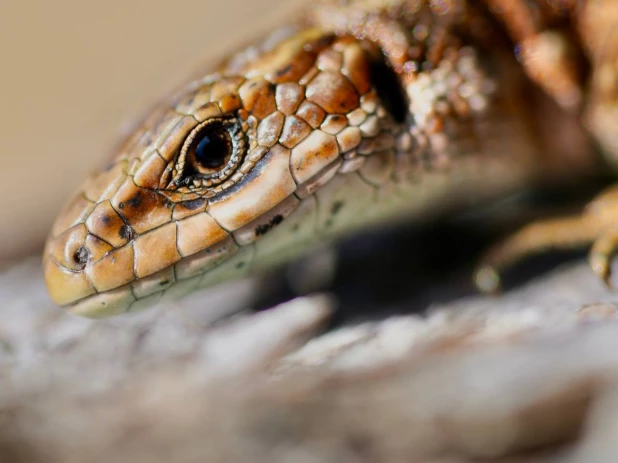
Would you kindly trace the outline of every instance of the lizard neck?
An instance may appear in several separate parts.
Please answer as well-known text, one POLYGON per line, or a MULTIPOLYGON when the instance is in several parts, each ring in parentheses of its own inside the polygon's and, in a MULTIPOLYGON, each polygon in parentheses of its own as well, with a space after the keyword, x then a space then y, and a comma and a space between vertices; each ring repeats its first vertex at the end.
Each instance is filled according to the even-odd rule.
MULTIPOLYGON (((450 169, 450 162, 454 157, 491 155, 486 142, 500 135, 503 130, 495 121, 518 118, 518 126, 526 125, 521 117, 524 109, 521 101, 516 101, 521 94, 525 77, 513 54, 511 45, 497 22, 480 3, 461 1, 448 2, 448 6, 426 1, 415 2, 378 0, 372 1, 350 1, 344 6, 327 3, 311 10, 307 23, 311 26, 319 28, 327 33, 351 36, 361 43, 369 56, 370 79, 384 108, 389 112, 394 123, 401 125, 409 137, 403 137, 400 148, 405 148, 415 163, 425 165, 429 170, 450 169)), ((527 148, 530 153, 521 156, 522 160, 529 160, 536 150, 527 148)))
POLYGON ((505 18, 490 9, 491 2, 473 2, 462 0, 446 2, 375 0, 350 0, 343 6, 328 2, 311 10, 308 23, 329 32, 350 35, 363 42, 372 59, 372 78, 381 101, 397 123, 405 124, 414 142, 409 145, 413 159, 428 164, 447 166, 451 157, 482 152, 489 143, 479 137, 508 139, 496 121, 514 120, 531 141, 523 143, 516 137, 508 143, 527 145, 528 154, 520 156, 538 179, 561 181, 575 172, 592 171, 595 165, 590 142, 578 112, 564 109, 542 82, 538 83, 528 68, 516 59, 517 38, 503 23, 505 18), (569 127, 561 136, 556 136, 557 127, 569 127), (488 131, 479 127, 492 124, 496 127, 488 131))

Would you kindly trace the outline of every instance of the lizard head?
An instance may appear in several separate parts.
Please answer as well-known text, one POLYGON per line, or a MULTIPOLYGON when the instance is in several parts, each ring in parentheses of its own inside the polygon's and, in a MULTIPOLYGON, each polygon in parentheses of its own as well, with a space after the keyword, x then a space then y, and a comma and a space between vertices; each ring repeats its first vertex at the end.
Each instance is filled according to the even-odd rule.
POLYGON ((154 305, 163 295, 185 294, 197 288, 240 276, 270 261, 282 259, 288 250, 299 248, 302 242, 317 239, 315 192, 332 179, 360 168, 366 154, 394 147, 393 123, 371 83, 371 68, 366 47, 356 39, 325 34, 315 29, 302 29, 266 43, 259 49, 252 47, 225 62, 217 72, 192 82, 168 103, 158 107, 119 148, 110 165, 87 180, 57 219, 46 245, 44 257, 45 280, 53 300, 76 314, 98 317, 154 305))

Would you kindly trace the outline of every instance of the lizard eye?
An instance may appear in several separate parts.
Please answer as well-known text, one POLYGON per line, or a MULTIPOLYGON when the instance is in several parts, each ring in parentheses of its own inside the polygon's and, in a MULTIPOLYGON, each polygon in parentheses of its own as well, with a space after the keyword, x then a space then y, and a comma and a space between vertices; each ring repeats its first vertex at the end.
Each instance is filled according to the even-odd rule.
POLYGON ((211 123, 196 136, 188 150, 188 154, 187 159, 193 169, 202 174, 211 175, 220 171, 228 162, 232 154, 233 148, 231 139, 227 130, 211 123))
POLYGON ((178 186, 191 184, 197 186, 207 187, 220 184, 232 174, 240 164, 246 150, 245 138, 238 120, 234 118, 216 118, 204 122, 194 128, 185 141, 181 150, 177 165, 177 170, 174 182, 178 186))

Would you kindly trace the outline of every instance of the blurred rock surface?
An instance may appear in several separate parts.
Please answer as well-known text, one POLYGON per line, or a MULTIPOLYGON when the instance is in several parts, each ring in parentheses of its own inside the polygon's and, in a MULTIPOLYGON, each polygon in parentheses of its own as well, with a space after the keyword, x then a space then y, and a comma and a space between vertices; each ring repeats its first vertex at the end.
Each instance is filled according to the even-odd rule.
POLYGON ((616 296, 596 281, 584 263, 564 266, 498 298, 471 297, 429 308, 425 315, 400 315, 340 328, 317 336, 338 301, 327 294, 300 298, 259 313, 244 311, 258 287, 255 281, 238 282, 194 295, 177 303, 130 316, 97 322, 67 316, 52 305, 45 294, 36 258, 7 269, 0 277, 0 299, 3 305, 0 329, 0 457, 7 462, 147 461, 314 462, 469 462, 473 461, 594 462, 616 461, 618 450, 618 333, 616 296))

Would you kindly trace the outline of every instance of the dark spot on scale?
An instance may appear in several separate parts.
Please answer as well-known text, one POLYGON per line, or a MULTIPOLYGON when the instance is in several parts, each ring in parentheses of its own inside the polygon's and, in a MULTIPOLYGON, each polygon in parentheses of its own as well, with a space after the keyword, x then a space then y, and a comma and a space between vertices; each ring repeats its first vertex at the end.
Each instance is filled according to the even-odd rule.
POLYGON ((112 220, 111 217, 107 215, 105 215, 101 216, 101 219, 100 219, 103 224, 108 225, 110 224, 112 220))
POLYGON ((195 210, 200 208, 204 206, 205 200, 203 199, 198 199, 200 198, 192 200, 191 200, 180 203, 185 209, 190 210, 195 210))
POLYGON ((256 227, 255 231, 255 235, 257 236, 261 236, 265 234, 269 231, 275 226, 279 224, 283 221, 283 217, 279 214, 273 217, 270 221, 270 222, 266 224, 262 224, 256 227))
POLYGON ((246 263, 245 261, 242 261, 236 264, 236 266, 237 269, 243 269, 241 268, 245 267, 246 263))
POLYGON ((169 280, 164 280, 160 282, 159 285, 160 286, 164 286, 168 284, 169 282, 169 280))
POLYGON ((174 203, 170 200, 166 198, 164 202, 164 207, 167 209, 171 209, 174 205, 174 203))
POLYGON ((142 197, 140 192, 138 192, 131 198, 127 200, 127 204, 131 207, 134 208, 138 208, 142 203, 142 197))
POLYGON ((344 202, 342 201, 337 201, 333 203, 331 209, 331 213, 332 215, 336 215, 342 208, 344 206, 344 202))
POLYGON ((83 270, 88 262, 90 255, 90 251, 84 246, 80 246, 73 255, 73 259, 79 270, 83 270))
POLYGON ((268 92, 271 94, 275 94, 276 90, 276 84, 269 82, 268 85, 268 92))
POLYGON ((123 202, 119 202, 118 207, 120 209, 124 209, 124 204, 123 202))
POLYGON ((260 236, 266 234, 269 230, 270 228, 268 224, 262 224, 258 226, 257 226, 255 230, 255 234, 256 236, 260 236))
POLYGON ((281 68, 275 72, 275 76, 278 78, 282 77, 283 76, 289 72, 292 68, 292 64, 289 64, 281 68))
POLYGON ((294 224, 291 229, 292 232, 296 232, 300 229, 300 225, 297 223, 298 224, 294 224))
POLYGON ((333 220, 331 219, 329 219, 325 221, 325 227, 329 228, 333 226, 333 220))
POLYGON ((132 240, 134 236, 134 233, 130 226, 125 224, 120 228, 119 233, 120 237, 128 241, 132 240))

